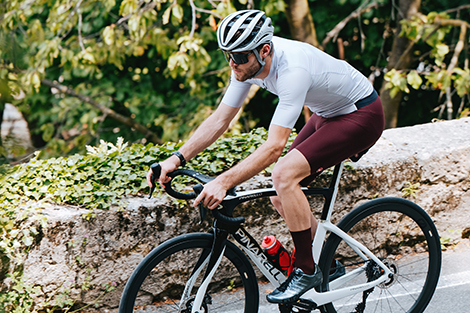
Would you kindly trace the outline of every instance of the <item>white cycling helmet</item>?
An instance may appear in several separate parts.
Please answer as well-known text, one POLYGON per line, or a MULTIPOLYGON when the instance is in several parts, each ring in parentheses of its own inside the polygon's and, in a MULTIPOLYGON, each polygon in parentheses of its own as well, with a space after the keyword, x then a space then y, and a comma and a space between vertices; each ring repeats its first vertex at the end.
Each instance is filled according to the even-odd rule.
POLYGON ((255 50, 259 46, 263 44, 270 44, 273 36, 274 27, 272 26, 271 19, 266 16, 264 12, 257 10, 241 10, 233 13, 224 18, 217 29, 217 37, 219 48, 225 51, 239 52, 255 50))

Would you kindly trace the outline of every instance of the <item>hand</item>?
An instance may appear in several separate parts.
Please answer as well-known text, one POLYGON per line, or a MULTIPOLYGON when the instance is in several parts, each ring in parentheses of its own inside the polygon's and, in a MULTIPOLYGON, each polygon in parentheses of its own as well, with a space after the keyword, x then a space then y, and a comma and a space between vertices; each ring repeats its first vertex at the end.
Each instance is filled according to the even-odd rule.
POLYGON ((201 203, 206 207, 212 210, 217 208, 218 206, 226 196, 227 189, 220 184, 217 179, 210 182, 205 185, 203 190, 198 196, 195 200, 193 204, 196 207, 201 203))
MULTIPOLYGON (((160 177, 157 178, 163 188, 162 184, 167 183, 172 179, 166 175, 176 170, 179 166, 180 162, 179 158, 175 156, 171 156, 171 157, 160 163, 161 168, 161 172, 160 177)), ((147 179, 148 185, 152 187, 151 178, 152 174, 152 170, 150 169, 147 174, 147 179)))

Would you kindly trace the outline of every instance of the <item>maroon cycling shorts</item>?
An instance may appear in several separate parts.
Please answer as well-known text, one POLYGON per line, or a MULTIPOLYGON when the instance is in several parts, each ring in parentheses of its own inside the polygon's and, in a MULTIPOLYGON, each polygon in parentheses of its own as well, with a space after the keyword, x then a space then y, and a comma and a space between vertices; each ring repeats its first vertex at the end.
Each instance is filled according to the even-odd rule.
POLYGON ((311 170, 311 176, 304 179, 301 183, 302 186, 306 186, 312 182, 323 170, 340 163, 344 160, 361 152, 371 147, 380 137, 384 128, 384 116, 381 101, 378 96, 376 100, 352 113, 330 118, 323 118, 313 113, 307 124, 302 129, 294 141, 289 150, 296 149, 302 153, 309 162, 311 170))

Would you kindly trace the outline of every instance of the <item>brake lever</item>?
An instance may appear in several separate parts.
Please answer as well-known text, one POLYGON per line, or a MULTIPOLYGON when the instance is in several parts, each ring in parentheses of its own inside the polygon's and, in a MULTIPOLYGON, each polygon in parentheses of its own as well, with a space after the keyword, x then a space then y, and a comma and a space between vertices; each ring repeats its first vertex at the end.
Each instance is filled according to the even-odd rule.
MULTIPOLYGON (((201 203, 199 203, 198 207, 200 215, 200 219, 199 226, 204 221, 207 216, 207 208, 201 203)), ((194 192, 198 195, 202 192, 204 187, 203 186, 202 184, 198 184, 194 186, 193 187, 194 192)))
POLYGON ((160 177, 161 171, 161 167, 159 163, 156 163, 152 164, 150 168, 152 169, 151 182, 150 190, 149 199, 151 199, 153 193, 156 187, 156 180, 160 177))

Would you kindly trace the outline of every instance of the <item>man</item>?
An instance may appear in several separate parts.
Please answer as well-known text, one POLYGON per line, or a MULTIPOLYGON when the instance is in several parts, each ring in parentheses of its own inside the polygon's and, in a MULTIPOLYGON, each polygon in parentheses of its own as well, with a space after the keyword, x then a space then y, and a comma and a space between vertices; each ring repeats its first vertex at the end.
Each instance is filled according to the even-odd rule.
MULTIPOLYGON (((313 259, 311 246, 317 223, 311 212, 308 202, 300 187, 309 183, 322 171, 371 147, 381 135, 384 124, 382 105, 373 87, 365 77, 347 63, 336 59, 310 45, 273 36, 271 21, 261 10, 244 10, 229 15, 220 24, 217 30, 218 43, 232 70, 231 82, 217 110, 203 122, 190 139, 173 155, 161 163, 162 171, 159 182, 168 182, 167 173, 174 171, 211 144, 226 130, 240 108, 252 84, 256 84, 278 96, 279 101, 270 125, 267 141, 243 161, 204 186, 202 193, 195 199, 194 206, 202 203, 210 209, 215 209, 225 197, 228 189, 245 181, 277 161, 272 174, 273 183, 278 195, 271 199, 275 207, 284 219, 291 233, 296 251, 294 270, 280 287, 267 296, 268 301, 274 303, 292 303, 308 290, 322 282, 322 274, 313 259), (286 156, 278 160, 286 144, 292 129, 305 104, 314 114, 298 135, 286 156)), ((148 179, 150 185, 150 174, 149 170, 148 179)))

